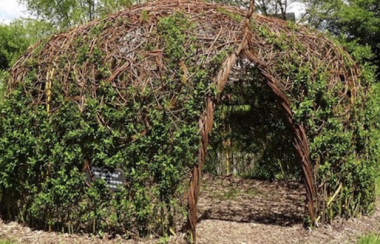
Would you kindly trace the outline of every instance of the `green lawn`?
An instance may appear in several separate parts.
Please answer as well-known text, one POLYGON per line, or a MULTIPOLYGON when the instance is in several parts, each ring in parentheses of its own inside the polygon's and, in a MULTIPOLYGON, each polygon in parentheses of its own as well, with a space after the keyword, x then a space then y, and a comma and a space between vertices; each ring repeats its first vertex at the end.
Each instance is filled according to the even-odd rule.
POLYGON ((361 238, 360 239, 357 244, 380 244, 380 236, 377 234, 371 234, 367 235, 361 238))
POLYGON ((14 244, 16 243, 8 240, 0 240, 0 244, 14 244))

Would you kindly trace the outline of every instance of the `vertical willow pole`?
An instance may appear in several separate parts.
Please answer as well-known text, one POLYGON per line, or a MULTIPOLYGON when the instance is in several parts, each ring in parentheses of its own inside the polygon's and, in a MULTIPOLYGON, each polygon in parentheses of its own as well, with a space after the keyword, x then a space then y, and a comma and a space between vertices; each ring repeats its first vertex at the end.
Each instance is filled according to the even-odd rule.
POLYGON ((222 155, 224 155, 224 156, 226 171, 225 171, 228 176, 230 173, 230 167, 231 163, 230 162, 231 142, 230 135, 230 127, 226 120, 227 108, 226 106, 223 106, 221 110, 222 130, 223 140, 222 145, 223 151, 222 155))
POLYGON ((190 233, 190 243, 196 243, 197 206, 198 201, 199 191, 201 180, 201 174, 207 152, 208 140, 209 133, 210 133, 212 128, 214 116, 214 101, 209 95, 206 99, 206 109, 204 113, 199 120, 199 126, 201 137, 201 143, 200 148, 198 154, 198 163, 193 165, 193 168, 191 182, 188 198, 188 226, 190 233))
POLYGON ((46 94, 46 108, 48 116, 50 115, 50 111, 51 93, 52 81, 54 74, 54 67, 49 74, 48 72, 47 75, 47 79, 45 88, 46 94))
MULTIPOLYGON (((50 111, 51 93, 52 95, 51 89, 52 85, 52 81, 54 74, 54 68, 52 68, 51 73, 47 72, 46 77, 47 78, 45 87, 46 97, 46 107, 48 119, 50 116, 50 111)), ((49 232, 53 231, 52 230, 51 220, 52 216, 51 215, 51 211, 49 208, 48 212, 49 226, 49 232)), ((46 172, 46 181, 50 180, 49 179, 51 163, 50 161, 47 169, 46 172)))

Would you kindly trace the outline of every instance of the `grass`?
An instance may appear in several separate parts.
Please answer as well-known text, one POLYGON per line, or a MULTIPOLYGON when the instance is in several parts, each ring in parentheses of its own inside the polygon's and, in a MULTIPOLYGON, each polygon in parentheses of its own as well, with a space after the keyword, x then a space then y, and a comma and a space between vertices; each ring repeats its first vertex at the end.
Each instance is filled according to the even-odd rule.
POLYGON ((260 193, 255 189, 251 188, 250 188, 248 189, 244 192, 244 193, 250 196, 254 196, 260 193))
POLYGON ((241 192, 241 190, 236 188, 232 189, 224 193, 223 198, 226 200, 235 200, 237 197, 241 192))
POLYGON ((7 240, 0 240, 0 244, 15 244, 15 242, 7 240))
MULTIPOLYGON (((377 234, 374 233, 361 237, 357 243, 358 244, 380 244, 380 234, 377 234)), ((375 195, 376 197, 380 197, 380 177, 377 177, 375 183, 375 195)))
POLYGON ((367 235, 359 239, 358 243, 356 244, 380 244, 380 236, 377 234, 372 234, 374 233, 367 235))
POLYGON ((258 194, 257 190, 251 188, 251 189, 244 190, 237 188, 231 188, 224 192, 216 192, 212 194, 213 198, 215 198, 221 200, 237 200, 238 196, 246 195, 250 196, 254 196, 258 194))
POLYGON ((212 197, 221 200, 236 200, 238 195, 241 193, 241 190, 237 188, 232 188, 234 189, 230 189, 225 192, 214 192, 216 193, 212 194, 212 197))

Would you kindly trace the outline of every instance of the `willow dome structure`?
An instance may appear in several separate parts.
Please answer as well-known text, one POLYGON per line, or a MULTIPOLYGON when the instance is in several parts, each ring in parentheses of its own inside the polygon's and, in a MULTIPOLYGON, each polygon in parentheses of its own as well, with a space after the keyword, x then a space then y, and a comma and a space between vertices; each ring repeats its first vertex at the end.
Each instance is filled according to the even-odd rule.
MULTIPOLYGON (((31 47, 11 70, 2 112, 2 130, 1 166, 6 184, 1 184, 3 196, 1 206, 3 213, 17 218, 18 213, 12 211, 12 205, 23 209, 22 220, 59 223, 77 218, 82 212, 78 209, 84 198, 99 199, 111 197, 102 191, 100 184, 94 191, 83 186, 82 168, 85 162, 98 166, 121 167, 126 173, 126 187, 117 193, 130 204, 107 200, 103 204, 114 204, 109 209, 117 209, 119 219, 124 218, 140 226, 158 211, 148 204, 156 201, 172 205, 171 200, 177 191, 182 174, 192 175, 188 197, 188 214, 189 226, 195 234, 196 212, 202 168, 204 163, 215 110, 226 86, 240 85, 249 90, 251 82, 261 82, 272 91, 292 130, 306 189, 307 207, 311 223, 326 221, 337 215, 352 216, 370 211, 373 201, 373 163, 368 147, 369 133, 365 115, 365 104, 370 82, 365 80, 359 68, 345 50, 325 35, 296 24, 255 14, 252 5, 249 10, 192 0, 160 0, 139 5, 54 36, 31 47), (20 135, 17 140, 12 133, 20 135), (57 208, 66 210, 58 213, 57 208)), ((103 219, 98 210, 94 223, 103 219)), ((99 205, 93 204, 89 208, 99 209, 99 205)))

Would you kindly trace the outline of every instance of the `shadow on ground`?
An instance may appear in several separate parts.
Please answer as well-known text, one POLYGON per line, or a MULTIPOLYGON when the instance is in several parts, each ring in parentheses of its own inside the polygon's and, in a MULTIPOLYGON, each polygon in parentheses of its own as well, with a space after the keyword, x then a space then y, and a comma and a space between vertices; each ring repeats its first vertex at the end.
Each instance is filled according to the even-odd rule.
POLYGON ((303 223, 304 217, 306 216, 305 199, 305 192, 302 184, 292 182, 292 183, 279 182, 271 183, 255 180, 230 180, 228 181, 221 179, 207 179, 201 190, 201 194, 198 206, 198 222, 205 220, 218 220, 245 223, 254 223, 283 226, 291 226, 303 223))

